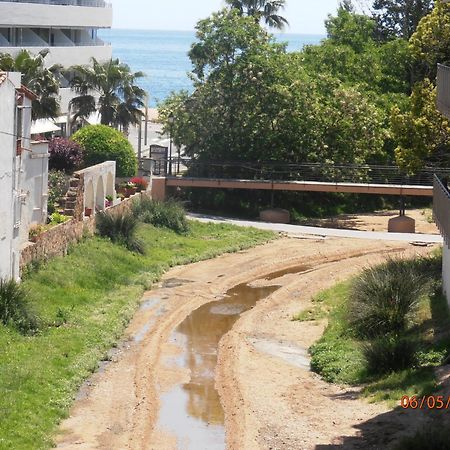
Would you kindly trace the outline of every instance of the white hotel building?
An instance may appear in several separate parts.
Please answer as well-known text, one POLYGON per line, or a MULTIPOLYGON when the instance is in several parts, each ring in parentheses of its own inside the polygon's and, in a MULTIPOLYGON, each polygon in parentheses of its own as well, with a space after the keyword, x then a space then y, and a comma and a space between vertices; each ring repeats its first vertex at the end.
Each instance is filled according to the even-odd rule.
MULTIPOLYGON (((112 28, 112 8, 110 4, 102 0, 0 0, 0 53, 16 54, 21 49, 26 49, 32 53, 37 53, 44 49, 49 49, 50 53, 45 60, 47 65, 59 64, 65 67, 88 64, 93 56, 101 62, 110 59, 112 55, 111 45, 105 43, 97 37, 97 30, 104 28, 112 28)), ((67 105, 70 98, 70 89, 61 89, 61 109, 63 113, 67 112, 67 105)))

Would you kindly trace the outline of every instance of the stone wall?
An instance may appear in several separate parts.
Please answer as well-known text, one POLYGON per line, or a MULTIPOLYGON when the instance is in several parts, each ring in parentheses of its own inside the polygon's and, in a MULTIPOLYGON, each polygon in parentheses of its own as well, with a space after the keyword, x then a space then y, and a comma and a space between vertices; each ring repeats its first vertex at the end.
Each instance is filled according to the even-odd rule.
MULTIPOLYGON (((20 267, 21 271, 32 262, 45 261, 57 256, 66 256, 69 246, 78 242, 86 235, 93 235, 95 231, 95 216, 87 218, 86 216, 82 221, 74 219, 51 228, 38 236, 35 243, 29 242, 23 247, 21 252, 20 267)), ((141 197, 150 195, 147 191, 133 196, 124 200, 120 203, 107 209, 108 212, 116 214, 129 210, 133 200, 141 197)))

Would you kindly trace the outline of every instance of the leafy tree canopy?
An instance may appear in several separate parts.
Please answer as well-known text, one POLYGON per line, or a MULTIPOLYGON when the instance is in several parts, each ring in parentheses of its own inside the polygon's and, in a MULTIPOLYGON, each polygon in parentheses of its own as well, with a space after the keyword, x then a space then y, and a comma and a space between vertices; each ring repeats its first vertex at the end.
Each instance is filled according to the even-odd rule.
POLYGON ((428 14, 433 8, 434 0, 375 0, 373 4, 374 16, 377 22, 377 35, 380 40, 387 40, 399 38, 408 40, 415 31, 421 19, 428 14))
POLYGON ((283 46, 279 45, 252 20, 225 10, 198 24, 197 41, 190 54, 193 65, 195 92, 190 96, 186 93, 174 94, 160 108, 160 114, 166 130, 170 127, 176 143, 184 145, 187 155, 203 159, 260 161, 269 160, 300 162, 356 162, 377 161, 383 144, 382 118, 378 110, 358 91, 325 74, 312 76, 304 69, 301 54, 287 54, 283 46), (167 119, 170 113, 174 114, 176 120, 172 126, 167 119))
POLYGON ((426 75, 431 79, 436 78, 436 69, 438 63, 448 62, 450 59, 450 4, 438 1, 433 11, 427 16, 422 19, 415 32, 410 39, 410 45, 412 53, 416 60, 424 65, 426 75))
POLYGON ((422 82, 416 84, 411 97, 411 108, 403 113, 397 106, 393 108, 391 116, 391 126, 393 137, 398 144, 395 152, 398 165, 413 173, 424 165, 450 166, 450 122, 436 109, 436 87, 427 79, 422 82))

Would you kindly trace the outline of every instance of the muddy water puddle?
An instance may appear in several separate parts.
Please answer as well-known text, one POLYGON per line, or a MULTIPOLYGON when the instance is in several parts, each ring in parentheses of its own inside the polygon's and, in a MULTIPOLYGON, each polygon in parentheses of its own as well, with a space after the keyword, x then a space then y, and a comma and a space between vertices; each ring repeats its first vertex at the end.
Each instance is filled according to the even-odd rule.
MULTIPOLYGON (((218 344, 223 335, 229 331, 242 313, 252 308, 258 301, 267 297, 281 286, 275 283, 269 286, 251 286, 244 284, 236 286, 228 291, 222 300, 207 303, 191 313, 172 333, 170 341, 182 349, 181 354, 172 360, 175 366, 190 369, 190 382, 179 385, 161 396, 159 427, 177 437, 177 448, 185 450, 217 450, 225 448, 224 414, 218 393, 215 388, 215 371, 217 360, 218 344)), ((271 281, 288 274, 305 272, 308 268, 304 266, 297 267, 275 272, 266 276, 263 280, 271 281)))

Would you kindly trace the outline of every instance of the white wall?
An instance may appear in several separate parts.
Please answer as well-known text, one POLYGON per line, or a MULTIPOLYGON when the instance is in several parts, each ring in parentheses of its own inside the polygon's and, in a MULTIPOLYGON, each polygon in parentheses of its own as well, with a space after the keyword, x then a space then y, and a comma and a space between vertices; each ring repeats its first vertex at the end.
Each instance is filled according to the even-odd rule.
POLYGON ((13 25, 18 28, 25 27, 53 27, 58 28, 62 27, 73 28, 110 28, 112 25, 112 8, 72 6, 49 5, 41 4, 6 2, 0 2, 0 27, 9 27, 13 25))
POLYGON ((48 180, 48 142, 30 143, 31 115, 31 99, 25 95, 20 110, 22 114, 22 123, 21 130, 16 127, 18 110, 16 100, 16 94, 21 85, 21 75, 17 73, 9 73, 7 79, 0 84, 0 255, 0 278, 19 278, 19 268, 21 247, 28 242, 28 233, 31 225, 39 223, 45 223, 47 214, 48 180), (20 156, 16 154, 17 146, 16 134, 22 136, 21 145, 22 151, 20 156))
POLYGON ((14 197, 13 189, 14 183, 14 166, 16 143, 14 135, 15 131, 15 89, 20 86, 20 74, 16 73, 10 73, 5 81, 0 85, 0 278, 18 278, 18 268, 19 260, 18 247, 14 248, 14 239, 17 238, 17 229, 15 236, 13 223, 14 197))

